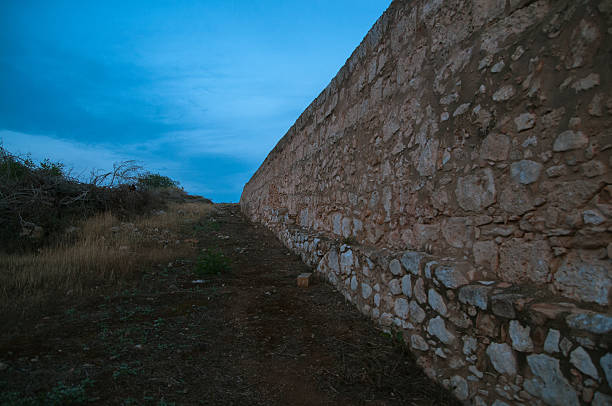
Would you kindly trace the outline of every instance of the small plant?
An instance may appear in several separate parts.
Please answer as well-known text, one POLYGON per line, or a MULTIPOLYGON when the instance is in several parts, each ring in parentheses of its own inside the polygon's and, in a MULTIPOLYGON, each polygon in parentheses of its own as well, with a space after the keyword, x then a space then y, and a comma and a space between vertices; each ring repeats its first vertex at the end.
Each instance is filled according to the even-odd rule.
POLYGON ((197 262, 196 266, 195 273, 200 276, 208 275, 219 274, 229 271, 230 267, 230 262, 229 258, 225 257, 221 251, 213 249, 212 250, 208 250, 200 256, 197 262))
POLYGON ((344 237, 342 240, 342 244, 349 245, 349 246, 357 244, 357 240, 354 237, 350 236, 348 237, 344 237))
POLYGON ((139 176, 138 177, 136 186, 143 189, 148 190, 168 188, 179 188, 179 182, 175 181, 168 177, 163 175, 150 173, 146 173, 139 176))
POLYGON ((131 367, 127 364, 126 363, 122 363, 119 367, 118 369, 113 372, 113 379, 117 380, 119 378, 126 375, 137 375, 138 371, 138 369, 131 367))
POLYGON ((64 383, 60 382, 48 392, 40 394, 35 397, 25 397, 17 392, 0 392, 0 404, 14 406, 37 406, 48 405, 57 406, 86 404, 89 400, 86 393, 87 389, 93 385, 94 381, 88 378, 83 380, 80 384, 73 386, 66 386, 64 383))

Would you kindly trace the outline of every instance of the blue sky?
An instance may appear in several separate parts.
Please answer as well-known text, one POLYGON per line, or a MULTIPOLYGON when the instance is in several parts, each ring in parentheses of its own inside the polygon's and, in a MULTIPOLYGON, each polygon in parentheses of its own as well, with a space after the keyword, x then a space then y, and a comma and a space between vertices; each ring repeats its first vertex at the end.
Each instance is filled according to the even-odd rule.
POLYGON ((93 169, 107 169, 115 162, 134 158, 150 171, 162 173, 180 181, 188 192, 204 195, 216 201, 238 201, 242 188, 270 151, 301 113, 330 81, 390 2, 386 0, 283 1, 245 0, 192 1, 146 0, 72 0, 5 0, 0 3, 0 138, 6 148, 15 153, 30 153, 34 159, 49 158, 62 161, 84 177, 93 169))

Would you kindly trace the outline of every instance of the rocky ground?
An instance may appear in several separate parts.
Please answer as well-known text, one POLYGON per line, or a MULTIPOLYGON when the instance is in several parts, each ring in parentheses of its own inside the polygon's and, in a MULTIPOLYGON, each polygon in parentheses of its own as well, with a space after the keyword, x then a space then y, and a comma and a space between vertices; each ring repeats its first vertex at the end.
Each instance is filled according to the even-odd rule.
POLYGON ((237 205, 216 205, 210 216, 193 225, 188 237, 198 250, 216 248, 231 260, 231 271, 203 278, 194 274, 196 258, 180 258, 141 273, 139 280, 121 292, 81 300, 67 301, 44 314, 5 326, 0 332, 0 404, 15 405, 49 404, 188 405, 194 404, 255 405, 289 404, 304 405, 447 405, 456 404, 447 391, 433 383, 420 371, 398 337, 391 337, 378 330, 326 283, 315 280, 308 289, 296 287, 296 276, 309 270, 297 257, 289 253, 267 230, 249 223, 243 218, 237 205))

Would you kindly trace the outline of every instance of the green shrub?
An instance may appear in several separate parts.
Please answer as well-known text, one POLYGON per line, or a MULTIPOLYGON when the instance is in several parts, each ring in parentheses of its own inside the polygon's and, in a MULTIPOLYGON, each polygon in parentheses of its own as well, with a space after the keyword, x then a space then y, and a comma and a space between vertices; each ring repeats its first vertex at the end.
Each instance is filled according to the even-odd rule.
POLYGON ((148 174, 143 174, 138 177, 136 186, 142 189, 147 190, 159 189, 168 188, 179 188, 179 182, 175 181, 168 177, 158 174, 146 173, 148 174))
POLYGON ((230 267, 230 262, 229 258, 225 257, 221 251, 213 249, 212 250, 208 250, 201 255, 200 256, 196 265, 195 273, 200 276, 219 274, 229 271, 230 267))

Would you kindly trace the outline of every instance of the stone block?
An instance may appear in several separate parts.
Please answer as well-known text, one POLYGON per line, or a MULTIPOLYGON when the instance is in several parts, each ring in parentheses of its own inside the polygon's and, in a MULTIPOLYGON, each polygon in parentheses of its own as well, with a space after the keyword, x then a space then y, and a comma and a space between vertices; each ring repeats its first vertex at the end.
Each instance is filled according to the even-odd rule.
POLYGON ((310 286, 312 273, 301 273, 297 278, 297 287, 301 287, 305 288, 310 286))
POLYGON ((587 302, 594 302, 603 305, 609 304, 610 289, 612 288, 612 279, 610 272, 612 268, 609 260, 594 260, 584 261, 577 255, 568 255, 563 262, 555 274, 553 283, 556 289, 563 295, 570 298, 587 302))

